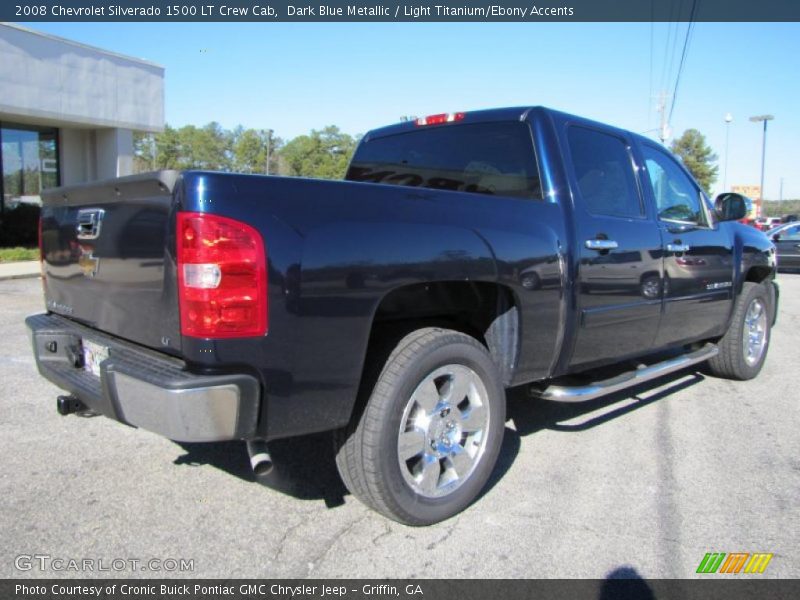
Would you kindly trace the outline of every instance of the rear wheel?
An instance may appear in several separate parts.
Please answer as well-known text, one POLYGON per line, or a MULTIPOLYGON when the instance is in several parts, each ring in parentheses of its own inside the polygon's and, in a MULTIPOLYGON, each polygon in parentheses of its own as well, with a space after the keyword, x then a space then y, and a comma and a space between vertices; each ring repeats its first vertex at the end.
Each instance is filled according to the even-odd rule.
POLYGON ((709 360, 710 371, 716 376, 739 380, 747 380, 756 377, 762 368, 768 351, 771 331, 770 303, 768 293, 764 285, 745 281, 741 294, 737 300, 733 318, 728 331, 718 344, 720 351, 717 356, 709 360))
POLYGON ((482 490, 495 464, 502 440, 505 418, 504 392, 495 366, 485 348, 473 338, 453 330, 426 328, 407 335, 393 350, 378 377, 362 414, 348 429, 339 435, 336 464, 349 490, 366 504, 389 518, 411 525, 425 525, 443 520, 463 510, 482 490))

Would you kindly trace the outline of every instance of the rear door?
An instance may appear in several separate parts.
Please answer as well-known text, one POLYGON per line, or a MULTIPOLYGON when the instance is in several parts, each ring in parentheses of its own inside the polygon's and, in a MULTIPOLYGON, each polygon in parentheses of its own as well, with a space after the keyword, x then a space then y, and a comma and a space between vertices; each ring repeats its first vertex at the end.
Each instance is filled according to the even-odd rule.
POLYGON ((661 309, 662 253, 659 229, 647 211, 635 173, 635 166, 630 141, 620 132, 581 125, 567 125, 566 135, 575 207, 575 216, 580 259, 578 270, 579 329, 570 363, 571 367, 585 366, 644 352, 652 347, 658 328, 661 309))
POLYGON ((664 310, 655 345, 659 347, 707 338, 722 333, 732 308, 734 271, 732 235, 726 225, 715 222, 701 190, 689 174, 671 154, 657 145, 645 142, 640 145, 644 167, 641 178, 646 193, 655 207, 663 241, 664 271, 664 310))

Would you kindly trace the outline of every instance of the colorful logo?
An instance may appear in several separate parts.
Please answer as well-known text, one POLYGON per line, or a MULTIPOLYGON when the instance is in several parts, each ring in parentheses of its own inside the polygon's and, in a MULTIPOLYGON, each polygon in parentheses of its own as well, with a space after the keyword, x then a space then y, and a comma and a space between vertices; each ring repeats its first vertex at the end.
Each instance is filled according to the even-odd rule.
POLYGON ((759 574, 764 572, 773 556, 773 553, 706 553, 699 565, 696 572, 703 574, 711 574, 715 573, 726 574, 737 574, 741 573, 750 574, 759 574))

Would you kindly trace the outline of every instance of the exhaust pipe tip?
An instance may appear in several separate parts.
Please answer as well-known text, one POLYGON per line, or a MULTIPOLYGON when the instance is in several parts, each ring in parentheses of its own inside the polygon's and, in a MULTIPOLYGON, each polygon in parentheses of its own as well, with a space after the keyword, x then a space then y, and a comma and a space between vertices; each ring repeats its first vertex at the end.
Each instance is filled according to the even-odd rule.
POLYGON ((247 441, 247 448, 250 458, 250 462, 253 472, 256 477, 262 477, 270 474, 274 469, 274 463, 269 452, 266 442, 262 440, 247 441))

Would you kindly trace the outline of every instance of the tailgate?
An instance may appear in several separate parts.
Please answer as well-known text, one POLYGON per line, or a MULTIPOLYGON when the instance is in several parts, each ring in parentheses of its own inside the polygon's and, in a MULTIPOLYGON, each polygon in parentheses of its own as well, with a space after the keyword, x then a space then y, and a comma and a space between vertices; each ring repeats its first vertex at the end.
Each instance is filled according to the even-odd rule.
POLYGON ((79 321, 99 330, 157 349, 179 351, 180 345, 178 303, 175 268, 170 247, 174 245, 173 191, 179 174, 174 171, 161 171, 88 184, 47 190, 42 195, 43 202, 41 230, 46 303, 48 310, 79 321))

